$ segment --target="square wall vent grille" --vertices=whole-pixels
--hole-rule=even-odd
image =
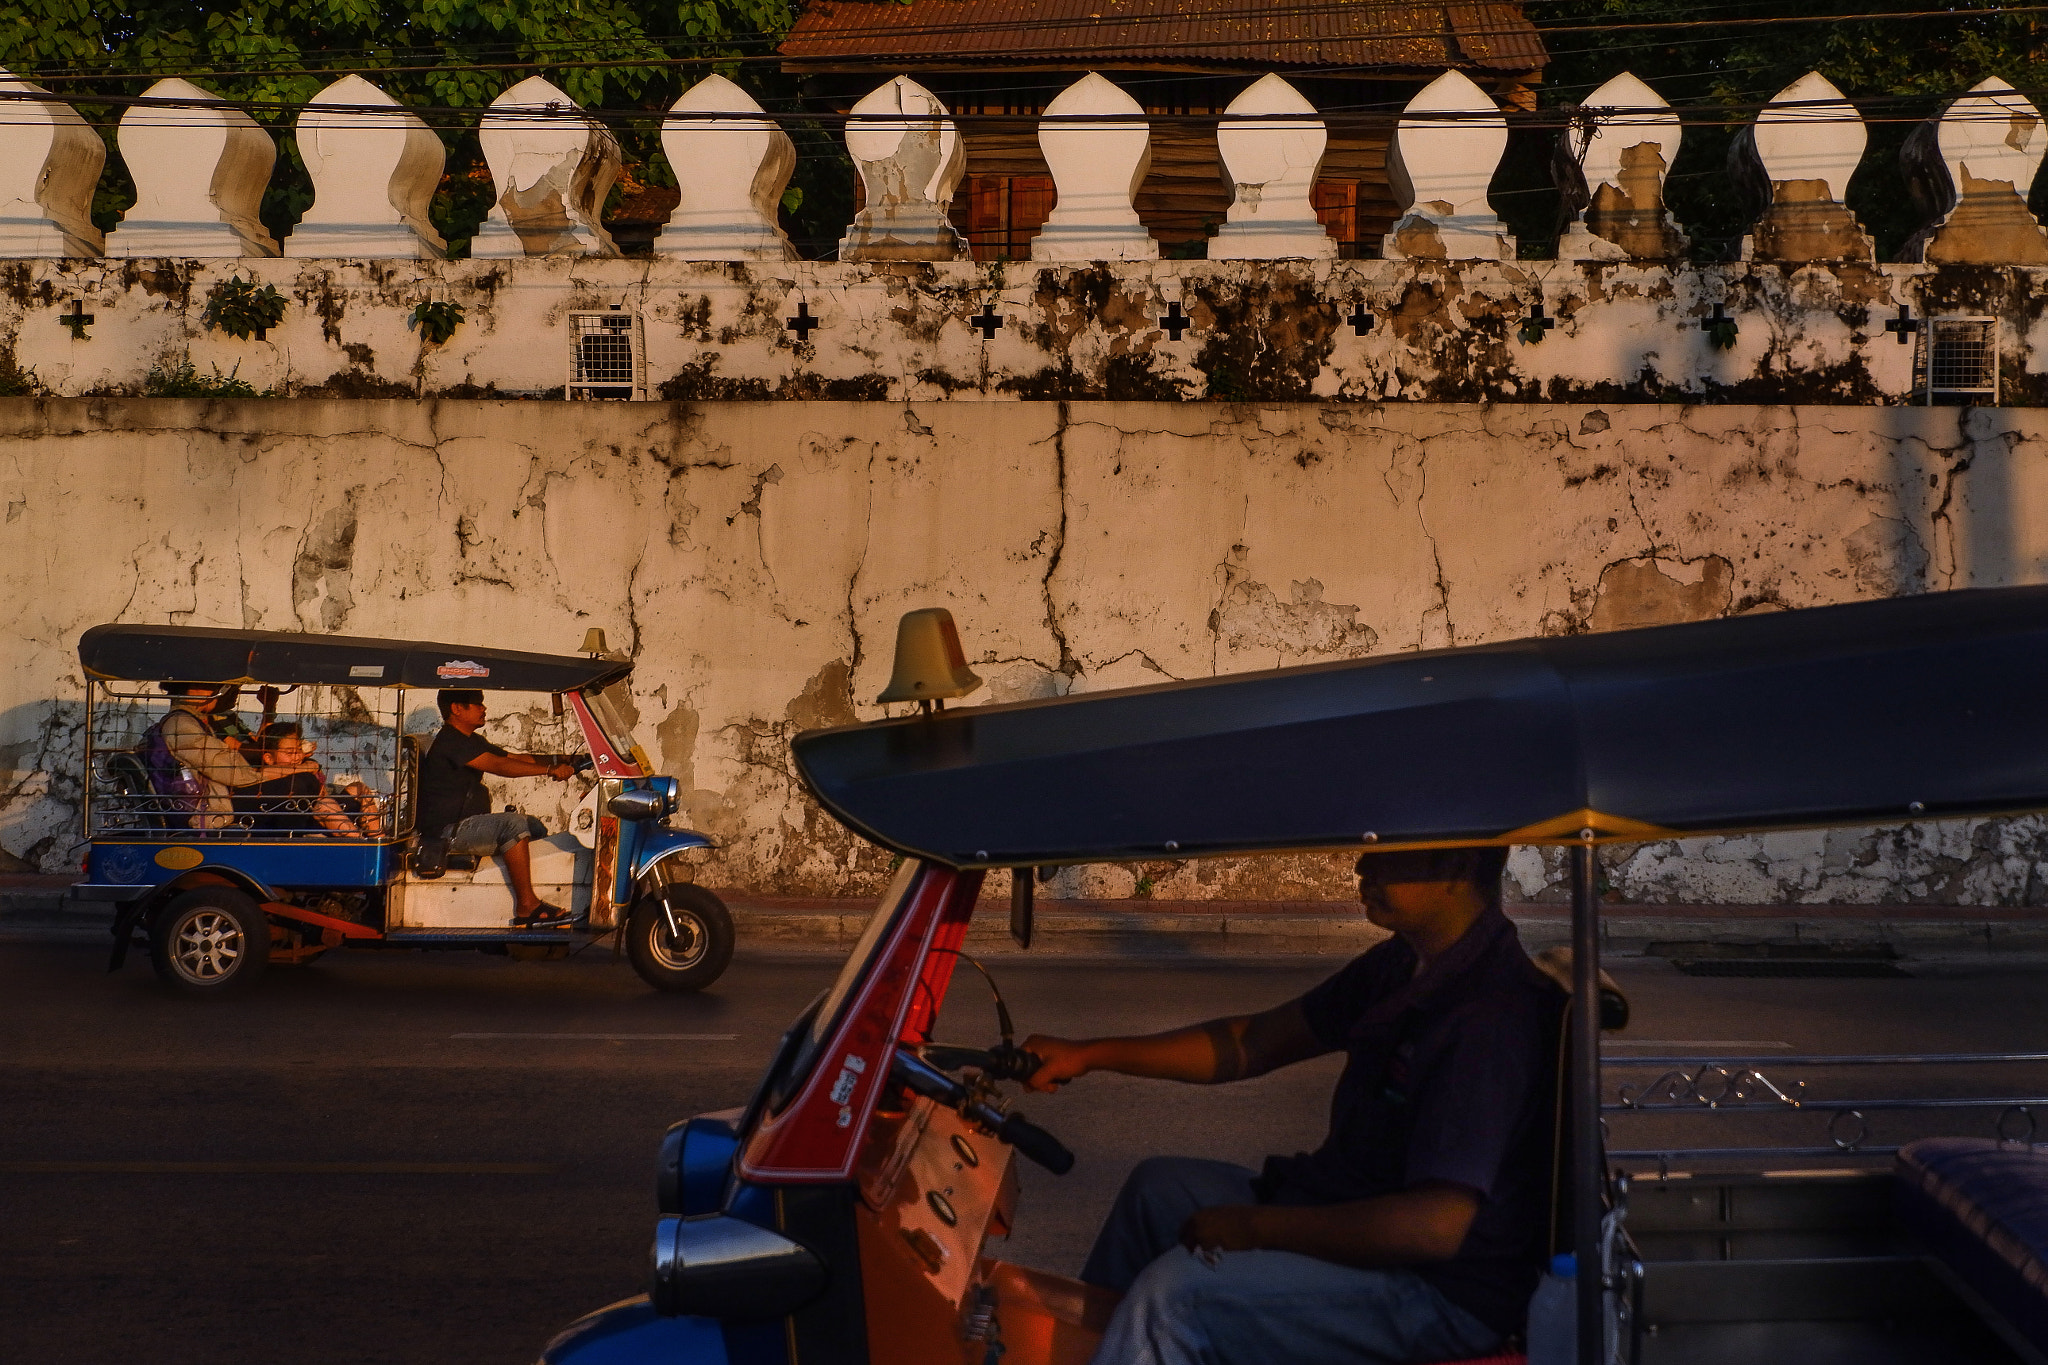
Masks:
[[[638,315],[620,308],[601,312],[582,312],[569,314],[572,345],[567,393],[571,399],[637,399],[645,397],[644,359]]]
[[[1994,404],[1998,401],[1999,381],[1996,319],[1971,317],[1928,318],[1922,333],[1917,365],[1922,399],[1930,405],[1945,400],[1973,400]]]

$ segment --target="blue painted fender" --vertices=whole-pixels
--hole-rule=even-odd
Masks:
[[[695,849],[715,847],[714,841],[707,836],[693,831],[668,829],[655,827],[644,830],[634,852],[630,868],[631,880],[636,883],[658,863],[669,857]]]
[[[721,1325],[713,1319],[686,1316],[665,1318],[654,1310],[647,1295],[642,1294],[591,1312],[567,1326],[543,1348],[540,1365],[727,1365],[728,1357]]]

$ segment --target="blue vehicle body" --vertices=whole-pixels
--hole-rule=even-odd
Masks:
[[[170,883],[201,870],[229,875],[266,899],[273,888],[325,888],[363,890],[390,884],[400,870],[405,842],[303,841],[292,842],[193,837],[136,839],[125,837],[97,839],[88,850],[84,882],[73,888],[80,899],[127,901],[145,898]]]
[[[542,1365],[781,1365],[787,1358],[782,1324],[727,1324],[705,1317],[661,1315],[645,1294],[600,1308],[573,1322],[548,1343],[541,1356]],[[773,1193],[761,1187],[736,1184],[732,1177],[742,1111],[731,1110],[701,1115],[673,1126],[663,1138],[657,1176],[657,1202],[661,1210],[688,1216],[724,1211],[771,1228],[774,1224]]]

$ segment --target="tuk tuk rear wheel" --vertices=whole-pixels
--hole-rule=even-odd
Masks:
[[[271,940],[270,924],[253,898],[229,886],[205,886],[180,894],[155,915],[151,933],[152,964],[159,978],[179,992],[196,997],[214,997],[241,992],[261,976],[268,963]]]
[[[664,991],[697,991],[709,986],[723,974],[733,952],[734,932],[729,911],[716,895],[693,884],[671,883],[635,900],[625,929],[627,953],[636,971],[649,985]],[[671,908],[682,935],[672,933],[664,907]]]

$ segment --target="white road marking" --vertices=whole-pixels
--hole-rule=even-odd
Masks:
[[[562,1040],[585,1041],[656,1041],[721,1042],[738,1041],[738,1034],[593,1033],[539,1032],[527,1033],[505,1032],[465,1032],[449,1035],[454,1040]]]
[[[1771,1050],[1791,1051],[1791,1044],[1779,1041],[1733,1040],[1661,1040],[1608,1038],[1601,1041],[1603,1049],[1619,1046],[1641,1048],[1651,1048],[1676,1052],[1690,1051],[1720,1053]]]

